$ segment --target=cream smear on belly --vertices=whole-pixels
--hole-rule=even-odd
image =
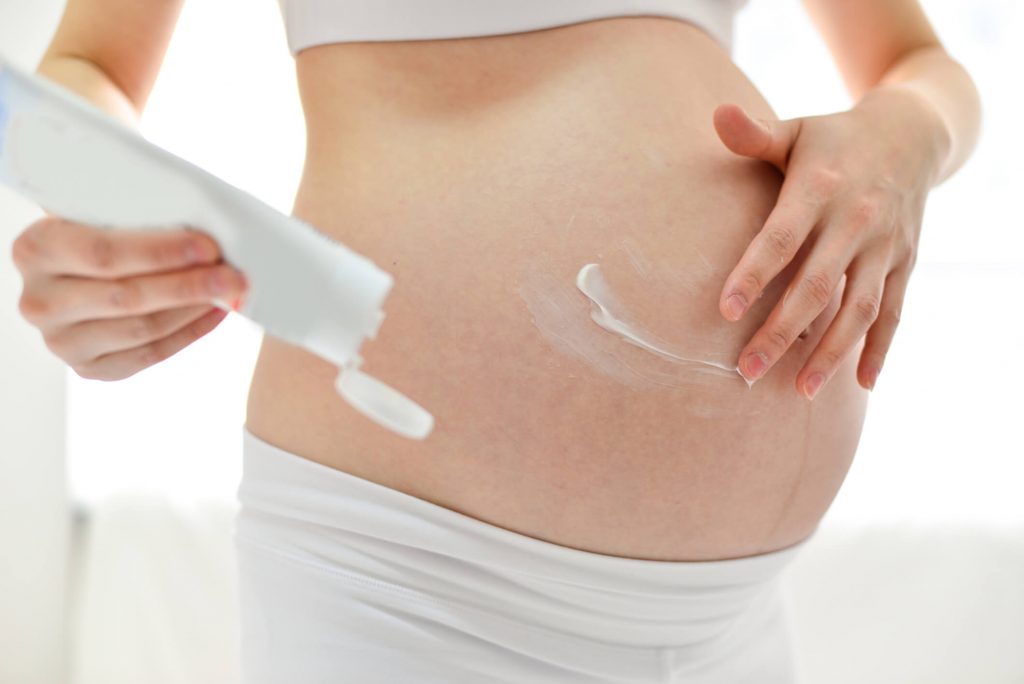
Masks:
[[[715,347],[715,335],[703,331],[682,331],[677,339],[686,341],[674,343],[662,339],[636,322],[613,292],[596,263],[585,264],[578,273],[575,283],[559,274],[539,253],[520,270],[517,291],[527,306],[536,327],[554,348],[567,356],[581,360],[601,373],[635,389],[687,388],[696,385],[712,385],[744,379],[732,361],[732,354]],[[629,256],[638,272],[650,271]],[[558,358],[549,360],[553,368],[558,366]]]
[[[739,374],[738,367],[707,359],[702,359],[684,355],[678,350],[669,349],[670,345],[628,318],[621,304],[613,294],[596,263],[591,263],[583,266],[577,275],[576,286],[591,302],[591,318],[597,325],[635,345],[674,363],[692,365],[694,371],[729,377]]]

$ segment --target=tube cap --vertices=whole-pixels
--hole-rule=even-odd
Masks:
[[[342,369],[335,382],[335,388],[352,406],[371,419],[401,435],[414,439],[423,439],[432,431],[434,420],[432,415],[412,400],[379,380],[361,371],[355,366],[349,366]]]

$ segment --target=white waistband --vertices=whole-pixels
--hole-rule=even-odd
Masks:
[[[567,547],[513,532],[405,493],[301,457],[261,440],[245,429],[243,475],[237,491],[240,507],[235,536],[279,553],[432,596],[487,606],[495,595],[515,595],[511,603],[526,619],[572,629],[577,635],[637,645],[698,643],[723,630],[762,601],[765,610],[775,599],[781,572],[810,539],[778,551],[736,559],[688,562],[657,561],[610,556]]]

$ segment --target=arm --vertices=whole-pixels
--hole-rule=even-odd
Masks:
[[[40,74],[74,91],[129,125],[137,126],[146,102],[154,84],[185,0],[68,0],[62,19],[36,70]]]
[[[112,231],[48,216],[29,225],[12,243],[11,259],[25,281],[18,307],[23,317],[40,331],[49,349],[84,378],[110,381],[123,379],[164,360],[213,330],[227,314],[218,302],[240,301],[248,287],[244,274],[224,262],[217,241],[191,226]],[[136,125],[155,81],[183,0],[68,0],[60,26],[35,71],[73,91],[130,125]]]
[[[872,98],[899,92],[918,96],[908,98],[908,106],[920,110],[916,115],[930,134],[939,153],[934,183],[942,182],[961,167],[975,146],[979,134],[981,114],[980,98],[972,80],[964,68],[950,57],[934,32],[918,2],[905,0],[803,0],[803,4],[826,43],[850,94],[859,105],[867,105]]]
[[[714,111],[714,124],[722,140],[735,153],[770,162],[786,175],[775,207],[727,279],[718,300],[722,316],[733,321],[741,319],[771,281],[801,252],[800,265],[785,294],[739,355],[738,367],[750,382],[766,374],[841,292],[841,306],[796,377],[796,389],[812,400],[863,338],[857,377],[861,386],[872,390],[897,327],[910,274],[915,263],[925,202],[930,189],[960,167],[974,148],[980,128],[980,102],[975,86],[966,71],[946,54],[916,0],[802,0],[829,47],[856,105],[848,111],[786,120],[756,121],[735,105],[723,104]]]

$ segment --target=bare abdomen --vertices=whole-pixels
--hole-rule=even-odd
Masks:
[[[333,395],[334,369],[306,353],[268,337],[261,352],[251,390],[247,424],[254,433],[290,451],[509,529],[560,544],[613,555],[664,560],[698,560],[749,555],[787,546],[808,536],[831,503],[851,463],[866,405],[849,360],[812,404],[796,393],[793,380],[835,308],[825,314],[782,362],[752,388],[727,367],[779,297],[786,281],[775,284],[742,323],[727,323],[716,306],[725,277],[774,205],[782,177],[767,164],[735,156],[720,143],[710,121],[715,105],[735,101],[756,116],[773,116],[766,102],[711,39],[689,24],[660,18],[607,20],[535,33],[459,41],[318,47],[299,54],[299,75],[308,124],[307,162],[294,213],[390,270],[396,282],[380,334],[362,350],[366,370],[416,399],[436,415],[435,432],[424,442],[409,441],[380,429]],[[676,361],[622,338],[591,319],[593,303],[576,286],[578,272],[593,262],[630,320],[692,363]]]

